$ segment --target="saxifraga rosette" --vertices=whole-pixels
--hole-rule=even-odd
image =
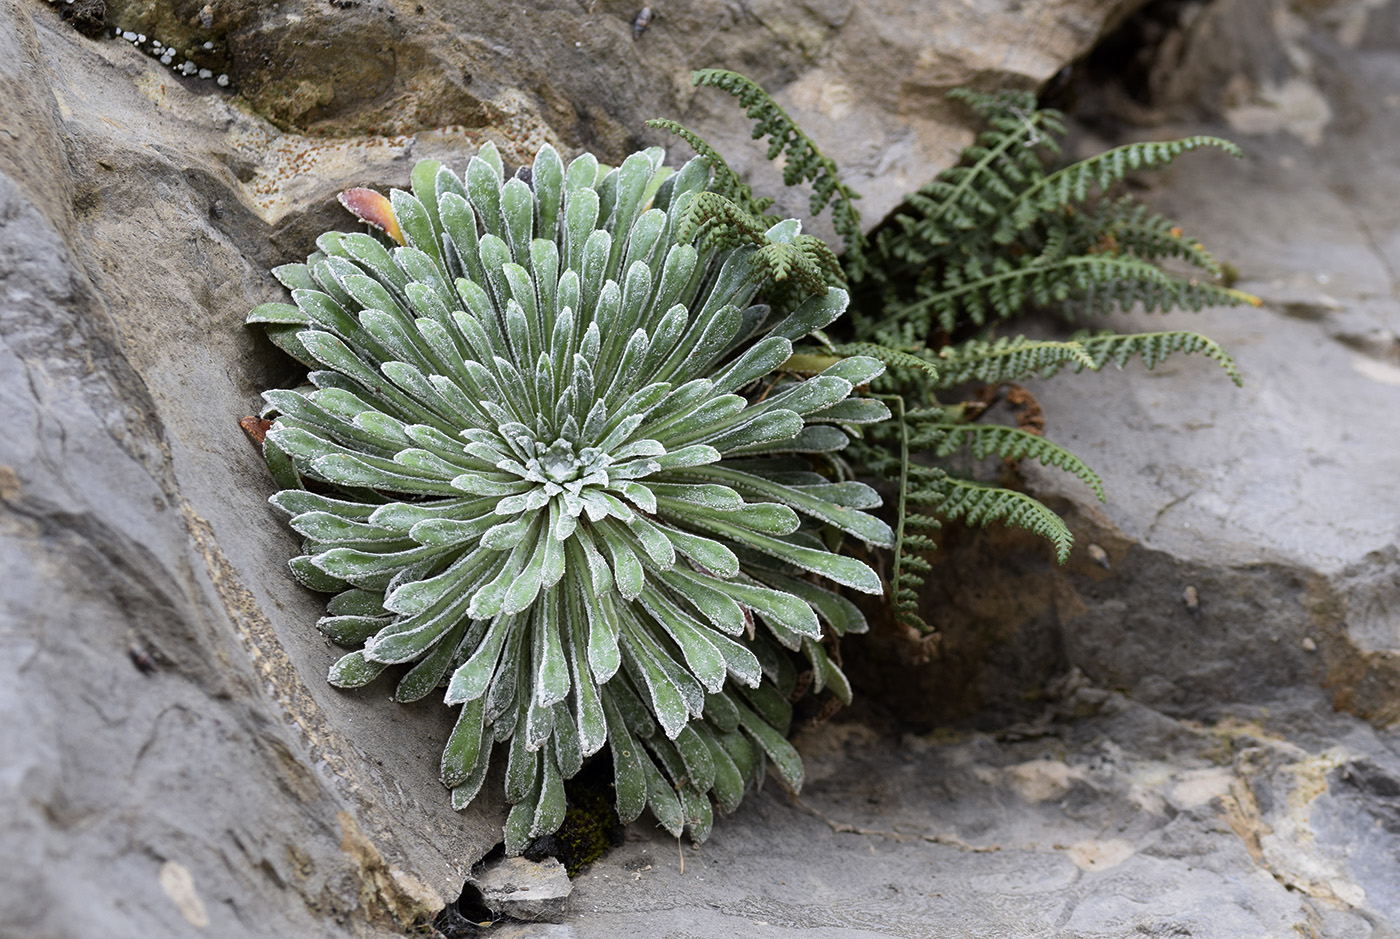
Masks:
[[[550,146],[508,181],[494,147],[470,160],[464,180],[431,160],[416,166],[410,192],[360,193],[360,216],[375,219],[402,247],[367,234],[326,233],[307,262],[276,269],[295,304],[264,304],[247,317],[311,369],[308,387],[267,392],[265,456],[283,490],[271,499],[306,541],[291,570],[307,588],[336,593],[318,627],[335,643],[358,648],[330,668],[331,684],[354,688],[401,664],[396,699],[412,702],[441,688],[460,714],[441,757],[441,774],[459,810],[480,792],[495,745],[505,752],[506,846],[512,854],[562,824],[565,780],[610,742],[618,813],[627,822],[647,808],[674,835],[708,836],[713,803],[730,812],[770,759],[789,785],[801,785],[802,762],[787,740],[795,651],[806,655],[815,687],[849,699],[848,684],[821,644],[824,636],[865,629],[855,605],[807,575],[876,595],[882,583],[868,565],[827,548],[835,531],[888,546],[889,526],[863,511],[880,503],[875,491],[832,471],[850,425],[884,419],[885,405],[850,393],[883,369],[873,358],[848,358],[807,379],[780,372],[796,342],[843,312],[846,293],[824,287],[784,313],[751,302],[763,284],[752,245],[721,251],[677,242],[687,204],[708,184],[709,170],[696,160],[672,174],[653,148],[608,171],[586,154],[566,166]],[[779,244],[797,237],[799,223],[787,220],[767,233]]]

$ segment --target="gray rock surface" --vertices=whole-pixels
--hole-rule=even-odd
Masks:
[[[481,892],[483,903],[495,916],[527,921],[558,923],[564,920],[572,885],[561,862],[551,857],[538,862],[519,857],[508,857],[485,863],[468,881]]]
[[[306,256],[316,233],[347,222],[331,196],[348,185],[402,186],[415,159],[432,156],[458,161],[488,138],[519,158],[544,140],[617,158],[639,139],[642,118],[676,114],[723,143],[747,133],[733,110],[688,89],[690,66],[741,66],[769,83],[856,174],[874,180],[868,214],[878,215],[908,183],[928,176],[969,134],[946,113],[940,91],[962,81],[1035,86],[1088,44],[1118,3],[1053,2],[1029,19],[993,1],[940,18],[898,3],[698,3],[666,7],[640,40],[631,39],[632,6],[601,1],[528,4],[285,1],[269,4],[0,1],[0,397],[8,431],[0,436],[0,782],[0,937],[391,935],[441,909],[499,837],[501,811],[488,797],[456,816],[435,776],[449,715],[435,705],[391,706],[380,689],[342,695],[323,682],[335,654],[312,629],[323,600],[296,587],[284,568],[295,542],[265,502],[272,483],[235,422],[256,409],[260,390],[294,380],[293,366],[241,322],[252,305],[281,296],[267,268]],[[106,31],[116,25],[149,51],[158,39],[196,67],[186,76]]]
[[[1239,269],[1239,286],[1264,298],[1263,307],[1114,321],[1122,329],[1192,328],[1220,340],[1239,361],[1247,384],[1236,390],[1213,363],[1189,359],[1032,385],[1049,418],[1047,435],[1083,455],[1105,478],[1107,505],[1061,475],[1024,468],[1038,492],[1066,512],[1082,550],[1061,570],[1037,540],[1012,532],[950,533],[924,600],[943,642],[922,652],[891,628],[846,649],[855,687],[887,710],[855,710],[799,738],[810,776],[799,801],[772,789],[748,801],[698,849],[655,835],[630,841],[575,882],[577,936],[1210,937],[1391,937],[1400,935],[1400,672],[1399,538],[1400,534],[1400,163],[1400,41],[1396,4],[1338,3],[1305,17],[1289,4],[1225,0],[1193,9],[1170,43],[1151,111],[1108,95],[1111,117],[1173,118],[1136,132],[1136,139],[1208,132],[1234,137],[1248,151],[1244,161],[1192,155],[1156,183],[1147,197]],[[898,734],[888,715],[943,731]],[[1121,140],[1088,136],[1081,156]],[[1108,570],[1083,549],[1101,547]]]

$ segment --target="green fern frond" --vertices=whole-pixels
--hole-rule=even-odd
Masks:
[[[832,351],[842,356],[869,356],[892,368],[914,369],[926,373],[931,379],[939,378],[939,368],[931,362],[914,354],[881,344],[864,342],[838,344],[832,347]]]
[[[698,87],[713,87],[735,97],[755,124],[752,133],[754,139],[769,138],[768,160],[784,157],[783,178],[787,187],[809,182],[813,188],[808,211],[814,217],[829,205],[833,206],[832,222],[837,234],[841,237],[854,270],[864,270],[865,235],[854,202],[861,197],[849,186],[839,181],[837,163],[822,153],[816,145],[764,89],[746,76],[724,69],[704,69],[692,73],[692,83]]]
[[[990,128],[979,136],[977,143],[963,150],[963,164],[940,173],[933,181],[908,196],[906,202],[919,214],[898,213],[894,221],[901,227],[903,237],[886,237],[880,249],[904,261],[919,262],[916,246],[921,242],[934,247],[949,244],[988,220],[999,218],[1005,206],[1027,185],[1045,177],[1039,147],[1059,152],[1054,138],[1064,133],[1063,117],[1056,111],[1037,109],[1034,96],[1024,92],[981,93],[956,88],[948,97],[963,101],[989,121]]]
[[[1082,333],[1075,339],[1094,364],[1086,367],[1081,363],[1065,363],[1076,371],[1089,366],[1092,370],[1098,370],[1111,363],[1122,368],[1130,359],[1140,358],[1149,369],[1173,354],[1198,354],[1217,362],[1237,386],[1243,385],[1243,377],[1232,357],[1218,343],[1203,335],[1189,331],[1169,331],[1125,335],[1106,332],[1096,334]],[[1042,370],[1044,376],[1052,375],[1061,366],[1052,366]]]
[[[969,340],[955,346],[949,346],[940,351],[940,372],[937,388],[949,388],[971,381],[991,383],[1020,380],[1034,376],[1052,373],[1067,364],[1074,363],[1081,368],[1097,369],[1098,361],[1077,341],[1035,340],[1020,336],[1000,338],[992,342]]]
[[[1029,303],[1100,315],[1141,304],[1147,312],[1165,312],[1178,308],[1197,310],[1210,305],[1237,305],[1254,302],[1249,295],[1214,284],[1177,279],[1149,261],[1133,257],[1096,254],[1067,256],[1046,264],[1040,257],[1022,257],[1018,262],[1000,255],[988,259],[975,255],[945,269],[941,289],[925,289],[922,297],[891,312],[885,319],[886,325],[927,311],[935,315],[940,326],[951,333],[963,319],[982,326],[991,317],[1009,318],[1024,311]]]
[[[688,143],[702,162],[709,166],[713,173],[709,189],[723,196],[737,204],[750,214],[764,221],[766,227],[780,220],[778,216],[766,214],[773,202],[772,198],[754,196],[750,186],[742,181],[733,171],[720,153],[701,137],[677,121],[657,118],[646,121],[647,126],[667,131],[680,137]]]
[[[1170,257],[1180,258],[1213,276],[1220,276],[1220,265],[1198,240],[1185,234],[1173,221],[1151,210],[1131,197],[1104,202],[1094,213],[1082,213],[1077,217],[1086,249],[1114,252],[1123,251],[1146,260]]]
[[[1038,180],[1015,196],[998,215],[998,222],[993,238],[1000,244],[1010,244],[1020,232],[1034,224],[1042,214],[1085,202],[1096,190],[1101,193],[1133,171],[1167,166],[1180,154],[1206,147],[1218,148],[1237,158],[1244,156],[1239,147],[1232,142],[1216,137],[1199,135],[1176,140],[1133,143],[1114,148],[1071,165]]]
[[[911,500],[931,505],[943,519],[964,519],[968,524],[983,525],[995,521],[1029,530],[1046,538],[1054,544],[1059,562],[1064,563],[1068,558],[1073,541],[1072,534],[1059,516],[1039,501],[1024,493],[946,475]]]
[[[1090,486],[1101,501],[1106,499],[1101,478],[1078,456],[1039,435],[1017,428],[998,424],[952,423],[930,425],[923,439],[928,439],[928,447],[937,457],[946,458],[965,446],[976,460],[994,456],[1009,460],[1032,459],[1044,465],[1062,469],[1074,475]]]

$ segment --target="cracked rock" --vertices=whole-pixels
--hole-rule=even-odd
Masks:
[[[496,918],[506,917],[535,922],[563,923],[572,885],[561,862],[552,857],[538,863],[521,857],[510,857],[488,864],[468,882],[480,889],[483,902]]]

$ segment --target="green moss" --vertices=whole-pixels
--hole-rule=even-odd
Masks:
[[[547,856],[554,856],[564,865],[568,876],[573,878],[610,849],[621,844],[624,839],[624,828],[614,807],[611,782],[608,773],[590,772],[591,766],[564,784],[568,805],[563,823],[556,833],[535,840],[525,852],[525,857],[535,861]]]

